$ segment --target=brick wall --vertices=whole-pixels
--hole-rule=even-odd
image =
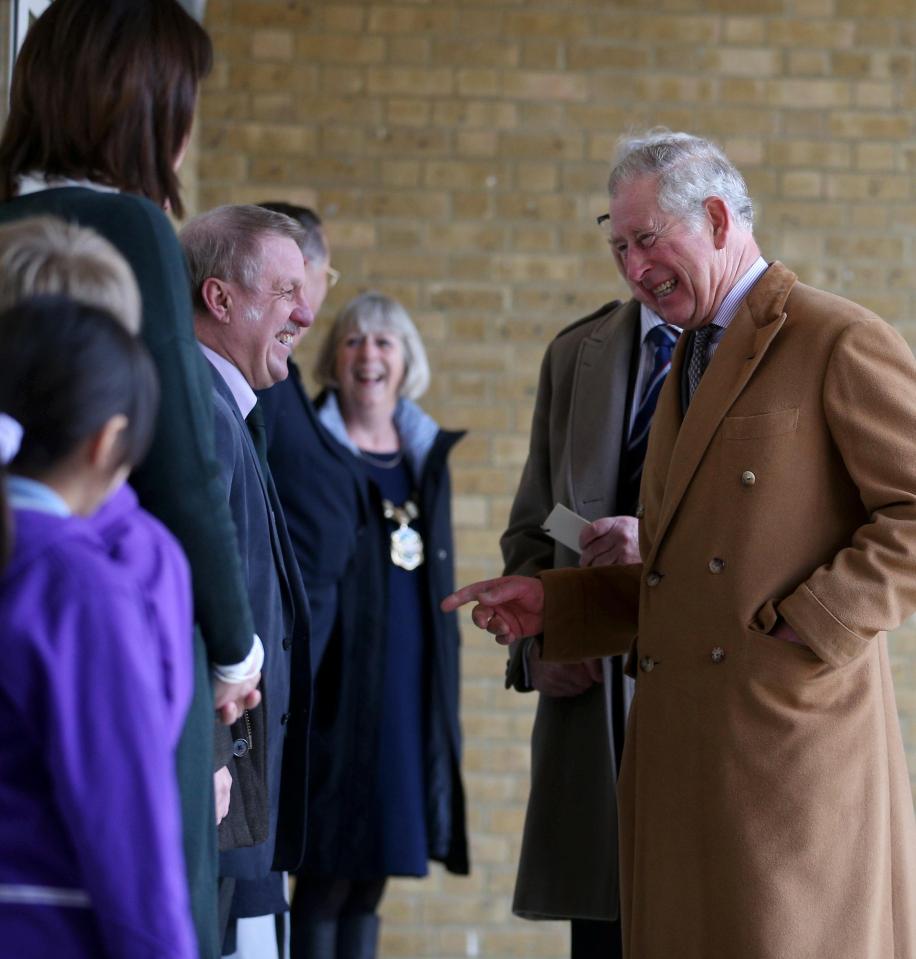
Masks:
[[[363,288],[375,287],[398,297],[412,310],[429,348],[435,379],[424,405],[445,425],[472,431],[453,456],[459,575],[462,582],[499,571],[498,540],[523,461],[538,365],[546,342],[562,326],[614,296],[625,295],[593,220],[606,206],[604,184],[613,141],[624,128],[658,123],[716,136],[741,167],[757,201],[759,239],[765,255],[785,259],[805,280],[864,302],[892,321],[916,346],[916,0],[449,0],[390,3],[326,0],[209,0],[206,18],[217,48],[217,66],[203,97],[198,128],[199,154],[185,170],[191,204],[201,209],[224,202],[281,198],[312,204],[325,216],[343,282],[329,297],[325,317]],[[386,899],[383,950],[385,957],[558,957],[568,954],[564,927],[513,920],[508,913],[527,787],[528,738],[533,701],[501,690],[502,658],[476,631],[464,630],[463,726],[474,874],[465,880],[435,870],[427,881],[397,881]],[[916,626],[910,624],[891,639],[901,718],[916,781]],[[302,350],[306,365],[324,326],[320,321]],[[5,36],[8,0],[0,0],[0,44]]]
[[[444,424],[471,430],[453,457],[459,576],[462,582],[499,571],[498,541],[523,461],[538,365],[547,340],[565,324],[624,291],[593,221],[606,207],[604,188],[613,141],[627,127],[660,123],[716,136],[746,174],[757,202],[759,239],[766,256],[783,258],[807,281],[865,302],[893,322],[916,344],[916,116],[914,0],[541,0],[451,0],[381,3],[290,0],[209,0],[207,18],[220,58],[202,102],[199,197],[203,205],[278,197],[313,204],[325,216],[342,282],[329,299],[325,316],[364,288],[377,287],[402,299],[417,319],[430,350],[435,380],[425,404]],[[509,908],[527,787],[528,739],[533,701],[501,690],[502,657],[479,633],[465,629],[463,719],[474,869],[471,879],[453,879],[436,870],[428,881],[396,882],[385,903],[384,955],[388,957],[564,956],[567,949],[565,928],[513,920]],[[902,718],[916,776],[916,628],[899,631],[893,642]],[[306,364],[324,327],[321,322],[302,348]]]

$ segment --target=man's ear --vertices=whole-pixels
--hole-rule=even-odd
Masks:
[[[229,313],[232,302],[231,293],[225,281],[214,277],[208,277],[201,286],[201,296],[207,308],[208,313],[219,323],[229,323]]]
[[[706,199],[703,204],[710,222],[713,241],[716,249],[724,249],[731,225],[730,212],[726,203],[720,197],[712,196]]]

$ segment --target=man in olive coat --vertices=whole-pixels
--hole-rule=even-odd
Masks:
[[[692,335],[681,339],[655,414],[641,487],[640,565],[545,572],[539,580],[511,577],[465,588],[445,603],[477,600],[472,619],[504,641],[544,631],[543,654],[547,660],[572,660],[630,648],[629,667],[637,679],[619,785],[624,953],[634,959],[786,959],[912,959],[916,954],[916,828],[884,634],[916,610],[916,361],[895,330],[860,305],[805,286],[783,264],[762,261],[752,234],[752,209],[742,177],[716,146],[699,138],[663,131],[623,142],[611,175],[609,233],[616,261],[636,298]]]

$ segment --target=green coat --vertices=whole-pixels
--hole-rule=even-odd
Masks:
[[[160,378],[161,400],[152,449],[130,479],[144,507],[159,518],[181,542],[191,564],[198,629],[195,638],[195,694],[179,748],[178,765],[183,807],[186,861],[202,957],[218,956],[215,910],[216,845],[212,793],[212,698],[208,674],[210,663],[231,664],[244,659],[250,648],[254,630],[242,578],[235,532],[213,454],[212,378],[195,340],[186,264],[171,223],[160,209],[143,197],[76,187],[63,187],[25,195],[0,204],[0,223],[38,215],[52,215],[94,229],[114,245],[130,263],[140,287],[143,309],[142,338],[152,355]]]

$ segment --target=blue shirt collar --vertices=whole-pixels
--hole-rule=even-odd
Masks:
[[[38,481],[11,473],[6,480],[8,497],[10,505],[13,509],[32,510],[62,517],[69,517],[73,512],[61,496],[48,486]]]

